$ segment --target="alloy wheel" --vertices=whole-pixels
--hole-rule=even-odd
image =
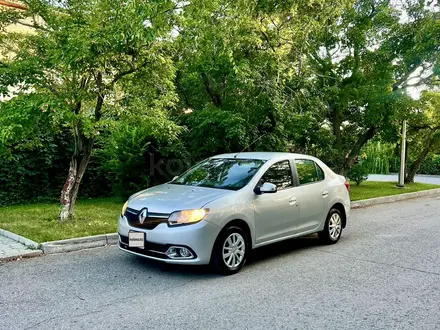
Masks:
[[[336,213],[334,213],[331,217],[329,223],[329,235],[332,240],[337,240],[341,232],[342,228],[342,221],[340,215]]]
[[[240,234],[235,232],[229,235],[226,239],[223,244],[222,252],[223,260],[225,264],[228,268],[233,269],[237,268],[241,263],[245,255],[245,251],[246,247],[244,237]]]

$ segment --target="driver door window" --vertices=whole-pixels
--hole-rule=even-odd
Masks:
[[[292,173],[289,160],[285,160],[274,164],[267,170],[260,180],[260,185],[266,182],[272,183],[276,185],[279,191],[280,190],[288,188],[295,186],[293,184]]]

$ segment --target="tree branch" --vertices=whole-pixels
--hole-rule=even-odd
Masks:
[[[429,83],[433,83],[440,82],[440,79],[433,80],[434,74],[430,74],[429,76],[421,78],[420,76],[411,78],[411,80],[414,79],[419,79],[416,83],[410,84],[408,81],[402,84],[401,86],[402,88],[413,87],[419,87],[423,85],[428,85]]]
[[[16,23],[20,25],[33,28],[39,30],[45,31],[49,31],[49,30],[38,24],[34,22],[34,24],[30,24],[25,22],[17,21]]]
[[[272,50],[273,52],[277,52],[276,51],[270,41],[267,35],[264,31],[260,29],[260,31],[264,37],[269,46]]]
[[[137,67],[133,66],[133,67],[127,70],[123,71],[120,72],[115,75],[113,81],[112,79],[111,85],[113,85],[117,82],[122,78],[128,75],[136,72],[145,67],[151,62],[148,61],[146,61]]]
[[[394,83],[392,87],[393,91],[397,91],[401,86],[403,84],[407,81],[411,74],[413,74],[416,69],[420,66],[418,65],[413,65],[415,64],[411,65],[407,72],[395,83]]]
[[[357,137],[357,140],[355,144],[351,150],[346,156],[344,164],[344,169],[347,170],[353,165],[354,161],[354,157],[358,155],[361,149],[365,144],[366,143],[375,136],[378,130],[378,128],[377,127],[373,125],[364,132],[359,133]]]

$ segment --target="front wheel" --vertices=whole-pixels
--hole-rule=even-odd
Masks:
[[[328,214],[325,224],[324,229],[318,233],[319,238],[323,243],[328,244],[334,244],[339,241],[342,233],[342,216],[341,212],[337,209],[331,209]]]
[[[225,275],[231,275],[239,272],[245,263],[248,252],[248,239],[246,233],[239,227],[235,226],[231,226],[224,229],[220,234],[215,243],[213,251],[213,264],[217,271]]]

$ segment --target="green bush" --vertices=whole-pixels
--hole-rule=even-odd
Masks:
[[[59,198],[60,193],[67,176],[72,151],[68,141],[67,132],[54,136],[50,134],[42,135],[39,140],[39,146],[27,147],[23,143],[19,146],[17,145],[3,146],[3,152],[0,158],[0,206],[36,202],[56,202]],[[111,193],[110,183],[107,178],[96,158],[92,158],[80,187],[80,198],[107,196]]]
[[[55,202],[59,199],[60,193],[68,173],[70,160],[73,150],[71,145],[72,141],[69,129],[59,123],[58,113],[47,110],[49,101],[44,97],[33,94],[26,94],[15,98],[7,102],[0,102],[0,206],[23,203],[29,203],[37,201],[44,202]],[[112,191],[101,166],[93,156],[91,162],[84,176],[80,189],[80,198],[86,197],[106,196]],[[57,104],[52,104],[55,108]]]
[[[136,122],[121,122],[112,130],[111,134],[102,140],[102,148],[99,152],[98,159],[107,173],[107,177],[112,183],[111,193],[125,198],[138,191],[171,180],[175,175],[180,174],[190,165],[182,143],[176,138],[180,128],[168,121],[152,122],[148,120],[140,120]]]
[[[420,174],[436,175],[440,175],[440,155],[435,155],[431,157],[427,157],[422,164],[419,171]]]
[[[364,181],[368,179],[368,168],[363,163],[359,163],[350,168],[348,172],[348,178],[352,181],[356,182],[356,185],[359,185]]]

